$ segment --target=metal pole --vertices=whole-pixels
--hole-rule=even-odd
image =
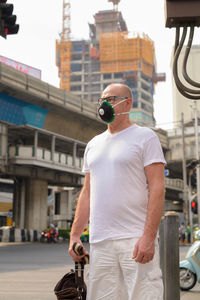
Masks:
[[[32,155],[36,158],[37,158],[37,154],[38,144],[38,132],[36,129],[34,136],[34,155]]]
[[[191,209],[192,192],[191,181],[191,175],[193,174],[189,173],[189,206],[188,210],[189,214],[189,220],[191,231],[191,235],[190,240],[192,244],[193,242],[193,215]]]
[[[179,230],[178,232],[179,226],[179,222],[178,213],[169,211],[171,212],[169,212],[165,213],[164,224],[164,241],[165,239],[164,246],[164,299],[167,300],[180,300],[180,294],[179,271]]]
[[[76,167],[76,163],[77,149],[77,145],[76,141],[73,145],[73,163],[74,167]]]
[[[54,161],[55,147],[55,142],[56,138],[53,134],[51,141],[51,160]]]
[[[183,197],[186,212],[185,217],[186,215],[186,224],[188,223],[189,215],[188,217],[189,212],[188,209],[188,205],[187,188],[187,180],[186,165],[185,150],[185,146],[184,129],[184,114],[182,113],[182,144],[182,151],[183,149],[182,156],[182,163],[183,179],[184,186]]]
[[[165,245],[164,228],[164,219],[165,217],[163,216],[160,223],[159,230],[159,242],[160,258],[160,267],[162,271],[163,283],[165,282],[164,265],[164,253]]]
[[[199,149],[198,132],[198,119],[197,112],[198,114],[197,107],[197,103],[198,102],[194,101],[194,106],[195,124],[195,134],[196,152],[196,159],[199,160]],[[197,194],[198,212],[198,225],[200,228],[200,172],[199,163],[196,168],[196,178],[197,190]]]

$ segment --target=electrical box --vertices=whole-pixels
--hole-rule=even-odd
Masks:
[[[168,28],[176,27],[180,27],[193,25],[199,27],[200,25],[200,0],[165,0],[165,27],[170,27]]]

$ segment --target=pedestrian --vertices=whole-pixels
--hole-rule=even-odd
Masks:
[[[95,137],[88,143],[85,150],[83,171],[85,175],[85,180],[78,202],[70,238],[69,253],[75,261],[81,260],[72,250],[73,243],[77,242],[81,244],[80,237],[86,225],[90,219],[90,261],[87,300],[95,300],[99,299],[106,300],[114,299],[127,300],[163,300],[163,287],[161,271],[159,265],[159,253],[157,233],[163,209],[165,188],[164,183],[164,167],[165,161],[159,139],[153,130],[133,124],[128,117],[133,102],[131,90],[125,84],[111,84],[103,91],[98,110],[100,117],[108,124],[108,129]],[[84,254],[88,254],[85,247]]]
[[[188,223],[187,230],[187,241],[189,245],[191,242],[191,230],[190,223]]]
[[[183,245],[185,243],[186,231],[186,227],[184,223],[182,222],[179,230],[180,234],[180,240]]]

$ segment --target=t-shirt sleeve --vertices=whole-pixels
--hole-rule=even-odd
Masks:
[[[165,160],[161,145],[157,135],[153,135],[144,145],[143,154],[143,161],[144,167],[153,163],[157,163],[160,162],[166,164],[166,160]]]
[[[90,172],[87,160],[87,154],[89,149],[88,144],[85,149],[84,156],[83,166],[82,171],[83,173],[87,173]]]

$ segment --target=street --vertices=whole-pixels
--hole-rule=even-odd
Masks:
[[[74,267],[73,262],[67,252],[68,247],[67,243],[48,244],[42,243],[43,244],[37,243],[12,243],[6,244],[0,243],[0,300],[55,300],[54,288],[56,284],[67,271]],[[189,292],[181,292],[181,300],[198,300],[200,296],[200,284],[198,284]],[[188,248],[187,246],[180,246],[180,259],[183,259]],[[87,242],[86,246],[89,251],[89,249]]]

